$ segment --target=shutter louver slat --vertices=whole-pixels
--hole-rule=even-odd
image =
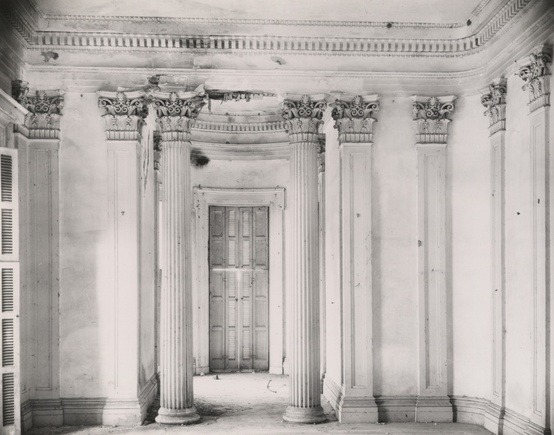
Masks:
[[[2,254],[13,254],[13,211],[10,209],[2,209],[1,212],[1,233],[2,231],[1,240],[1,246]]]
[[[3,426],[7,426],[15,424],[15,392],[14,373],[4,373],[2,377],[2,398]]]
[[[14,306],[14,292],[13,269],[2,269],[1,274],[1,280],[2,302],[2,312],[13,312]]]
[[[0,157],[0,182],[1,186],[0,197],[2,202],[12,202],[13,189],[12,178],[13,180],[12,165],[12,158],[10,155],[6,155],[2,154]]]
[[[14,323],[13,319],[2,319],[2,367],[10,366],[14,366]]]

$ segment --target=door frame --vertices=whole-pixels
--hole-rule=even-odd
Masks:
[[[194,186],[193,191],[194,208],[192,248],[193,312],[193,354],[195,358],[195,374],[209,373],[209,259],[208,255],[209,237],[209,206],[269,207],[269,372],[273,374],[283,374],[284,338],[284,285],[285,281],[284,254],[284,225],[285,191],[284,187],[243,189],[209,188]]]

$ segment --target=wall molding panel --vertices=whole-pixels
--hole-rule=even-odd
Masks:
[[[507,88],[505,79],[499,79],[490,84],[485,94],[481,98],[481,102],[487,109],[484,114],[489,117],[491,182],[490,186],[491,196],[491,260],[492,268],[491,272],[492,316],[492,371],[491,402],[494,406],[488,407],[488,411],[485,415],[485,427],[494,433],[502,431],[506,402],[506,305],[505,282],[505,141],[506,119],[506,98]]]
[[[413,96],[413,118],[417,129],[418,177],[418,263],[419,285],[419,394],[416,406],[416,422],[449,422],[453,420],[452,407],[448,396],[447,352],[448,338],[446,296],[446,177],[446,149],[448,133],[449,115],[454,109],[454,97],[423,97]]]

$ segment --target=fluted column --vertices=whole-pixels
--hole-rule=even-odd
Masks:
[[[161,380],[160,407],[156,422],[168,424],[190,424],[200,420],[193,403],[192,300],[191,275],[191,246],[190,223],[191,196],[190,179],[190,143],[188,139],[191,124],[204,103],[204,99],[196,94],[158,93],[153,96],[162,138],[162,148],[161,167],[163,189],[162,194],[162,219],[161,226],[162,248],[161,256],[162,276],[160,326],[160,352]]]
[[[337,100],[333,105],[332,116],[339,134],[340,159],[341,233],[342,238],[340,254],[342,266],[341,298],[342,364],[342,376],[341,395],[337,408],[338,419],[343,423],[378,422],[378,410],[373,394],[373,292],[372,269],[372,155],[373,125],[376,120],[372,117],[379,108],[376,95]]]
[[[289,345],[290,377],[290,401],[283,417],[286,421],[297,423],[316,423],[325,421],[326,417],[321,406],[319,302],[318,199],[318,130],[326,105],[322,100],[312,101],[309,96],[303,96],[301,100],[285,100],[283,112],[291,145],[291,170],[292,190],[291,213],[292,232],[290,253],[291,277],[287,303],[287,309],[291,340]]]
[[[416,146],[418,157],[418,265],[419,283],[418,287],[419,329],[419,388],[416,406],[416,422],[453,422],[453,411],[448,394],[448,340],[446,270],[447,263],[446,252],[446,150],[448,134],[449,115],[454,109],[455,96],[435,97],[423,97],[413,96],[413,120],[417,129]]]
[[[481,98],[481,103],[486,107],[485,116],[489,116],[491,182],[490,186],[491,200],[491,233],[492,285],[491,292],[493,311],[492,356],[492,372],[491,399],[485,413],[485,427],[494,433],[502,433],[503,422],[505,411],[506,379],[505,356],[506,303],[505,288],[505,194],[505,178],[504,159],[506,116],[506,93],[507,89],[506,80],[502,79],[491,83]]]

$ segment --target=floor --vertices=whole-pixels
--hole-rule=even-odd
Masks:
[[[349,433],[395,435],[438,434],[474,435],[489,434],[486,430],[478,426],[467,424],[424,424],[418,423],[374,424],[339,424],[332,409],[327,403],[323,405],[330,420],[326,423],[315,425],[301,425],[286,423],[281,418],[288,401],[288,377],[261,373],[242,373],[199,376],[194,378],[195,401],[199,412],[202,416],[202,422],[192,426],[163,426],[153,422],[159,405],[155,402],[144,425],[132,428],[98,426],[94,427],[69,427],[32,429],[28,434],[132,434],[136,433],[143,434],[158,432],[198,434],[199,433],[282,434],[299,433]]]

